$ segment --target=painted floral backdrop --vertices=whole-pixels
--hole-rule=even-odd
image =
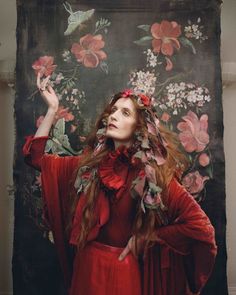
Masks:
[[[26,135],[33,134],[41,123],[46,112],[46,107],[36,88],[36,77],[39,71],[42,78],[50,76],[50,82],[58,94],[60,105],[51,131],[52,139],[47,141],[46,152],[68,155],[75,155],[79,153],[96,116],[100,113],[105,103],[109,101],[111,95],[124,88],[131,88],[147,94],[155,99],[155,105],[162,123],[178,134],[182,148],[191,161],[191,167],[183,175],[182,183],[207,213],[216,229],[219,251],[215,270],[203,294],[227,294],[225,267],[226,260],[225,245],[225,215],[224,166],[220,63],[219,51],[220,29],[219,25],[220,11],[217,4],[197,11],[188,6],[189,10],[136,10],[103,9],[93,4],[81,6],[77,3],[65,2],[38,5],[36,1],[32,5],[18,2],[18,38],[16,100],[17,151],[18,155],[15,167],[16,201],[16,215],[13,265],[14,281],[16,294],[63,294],[63,287],[58,284],[58,279],[61,275],[53,246],[53,238],[49,229],[45,227],[41,218],[42,208],[40,173],[24,165],[20,151]],[[29,252],[25,253],[25,247],[30,247]]]

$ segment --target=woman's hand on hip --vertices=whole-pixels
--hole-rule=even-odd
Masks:
[[[136,237],[134,236],[132,236],[129,240],[126,246],[120,255],[118,259],[121,261],[122,260],[131,252],[137,259],[138,254],[140,254],[143,249],[145,239],[143,238],[138,238],[137,241],[137,253],[135,250],[135,243]]]

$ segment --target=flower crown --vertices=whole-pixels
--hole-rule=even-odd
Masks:
[[[154,99],[142,93],[134,92],[134,90],[132,89],[125,89],[120,93],[122,93],[122,97],[128,97],[132,95],[133,96],[136,98],[137,102],[140,106],[144,106],[148,107],[153,105]]]

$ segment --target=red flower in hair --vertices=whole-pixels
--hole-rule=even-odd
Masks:
[[[141,93],[140,95],[139,93],[139,97],[141,98],[142,103],[146,106],[150,106],[151,101],[150,97],[147,96]]]
[[[132,89],[124,89],[126,90],[122,91],[122,96],[124,97],[128,97],[133,94],[133,93]]]

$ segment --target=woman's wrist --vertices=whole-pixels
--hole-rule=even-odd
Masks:
[[[54,115],[55,116],[58,110],[58,107],[49,107],[47,111],[47,114]]]

